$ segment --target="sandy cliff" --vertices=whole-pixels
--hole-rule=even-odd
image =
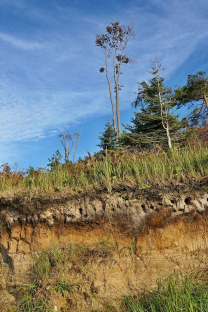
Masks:
[[[32,260],[31,256],[38,253],[54,244],[65,246],[72,244],[78,244],[86,247],[84,267],[81,271],[76,269],[76,263],[69,263],[68,278],[74,283],[79,280],[83,281],[76,290],[76,294],[72,294],[71,298],[60,300],[59,296],[54,295],[54,304],[61,309],[68,299],[72,308],[86,311],[86,307],[94,309],[107,303],[116,304],[118,298],[124,295],[130,295],[138,293],[144,286],[154,286],[159,275],[174,271],[202,267],[206,264],[208,241],[207,223],[208,207],[208,193],[205,187],[199,188],[177,186],[165,191],[161,189],[139,190],[124,187],[109,194],[104,192],[94,191],[83,194],[74,194],[53,198],[40,197],[27,199],[26,195],[9,197],[5,195],[0,198],[0,246],[1,286],[0,295],[1,305],[7,305],[9,299],[11,306],[15,308],[16,302],[11,293],[15,287],[22,284],[31,267]]]

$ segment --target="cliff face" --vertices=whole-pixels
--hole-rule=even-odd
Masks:
[[[1,198],[0,227],[0,259],[1,271],[0,278],[1,284],[0,305],[7,305],[9,299],[11,306],[15,307],[15,299],[10,293],[17,286],[22,284],[32,265],[32,255],[36,254],[54,244],[65,246],[69,244],[78,244],[87,247],[90,255],[85,262],[84,270],[75,270],[76,263],[68,264],[68,278],[74,283],[82,278],[83,282],[76,292],[76,300],[71,297],[71,307],[75,306],[84,311],[88,308],[96,308],[108,303],[114,304],[117,299],[124,295],[130,295],[138,293],[144,286],[154,286],[157,278],[170,272],[205,266],[206,262],[208,242],[207,222],[208,202],[208,193],[206,189],[196,190],[190,189],[182,190],[178,189],[171,192],[151,191],[132,192],[127,189],[113,194],[99,193],[87,194],[56,199],[33,199]],[[65,299],[61,300],[54,293],[54,305],[60,308],[66,304]]]

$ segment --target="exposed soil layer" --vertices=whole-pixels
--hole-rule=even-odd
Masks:
[[[165,192],[162,187],[149,190],[140,190],[124,187],[116,190],[111,194],[95,191],[83,194],[76,194],[60,198],[37,199],[13,198],[1,198],[0,205],[0,257],[1,273],[0,277],[1,285],[0,305],[7,305],[8,297],[12,307],[16,305],[15,298],[10,294],[16,286],[21,285],[31,268],[31,256],[45,250],[55,243],[62,247],[71,244],[78,244],[87,248],[80,257],[84,262],[83,270],[78,269],[79,263],[69,261],[67,278],[77,286],[76,293],[71,293],[62,298],[54,293],[54,303],[59,309],[63,308],[67,301],[70,302],[70,309],[82,311],[99,308],[106,304],[116,304],[121,296],[137,294],[144,286],[154,287],[156,279],[162,274],[166,274],[170,272],[202,267],[206,265],[208,241],[207,223],[208,219],[208,195],[205,182],[203,187],[173,187],[169,186]],[[84,282],[79,284],[80,279]]]

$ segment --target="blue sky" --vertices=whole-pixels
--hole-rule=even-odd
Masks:
[[[129,123],[133,111],[131,104],[136,95],[137,83],[150,78],[148,71],[150,67],[149,57],[153,59],[156,51],[166,69],[163,73],[169,86],[186,84],[187,74],[193,74],[200,70],[208,71],[208,9],[207,0],[142,0],[131,0],[127,1],[119,0],[23,0],[0,0],[0,152],[0,164],[8,161],[11,166],[17,162],[20,168],[26,168],[30,165],[35,167],[47,165],[49,159],[57,149],[64,153],[58,134],[64,131],[67,123],[71,123],[69,132],[74,133],[76,128],[82,131],[82,137],[79,142],[77,156],[83,157],[87,151],[93,152],[98,151],[98,136],[103,129],[107,119],[111,118],[111,107],[105,74],[99,74],[99,68],[104,65],[104,55],[102,50],[95,46],[95,35],[104,33],[106,28],[111,22],[120,21],[121,25],[134,25],[136,38],[129,43],[125,53],[137,61],[134,65],[124,65],[120,83],[125,86],[120,93],[121,123]]]

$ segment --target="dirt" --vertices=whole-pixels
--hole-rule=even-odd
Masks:
[[[70,310],[86,311],[101,308],[107,304],[116,306],[122,296],[138,294],[145,286],[154,287],[159,276],[175,271],[183,271],[206,266],[208,241],[207,228],[208,206],[207,178],[202,181],[189,185],[185,184],[171,185],[158,184],[150,189],[139,189],[123,185],[115,186],[111,194],[104,190],[100,191],[95,189],[90,192],[76,193],[60,197],[60,194],[43,197],[28,198],[27,194],[24,196],[0,197],[0,261],[1,271],[0,278],[1,284],[0,299],[2,306],[8,306],[8,299],[14,309],[16,305],[16,299],[11,292],[26,278],[32,267],[31,256],[49,248],[53,243],[66,248],[70,243],[86,247],[85,254],[79,257],[84,261],[83,270],[78,270],[78,262],[68,262],[68,274],[66,278],[76,285],[76,291],[64,297],[54,292],[53,303],[60,311],[68,304]]]

